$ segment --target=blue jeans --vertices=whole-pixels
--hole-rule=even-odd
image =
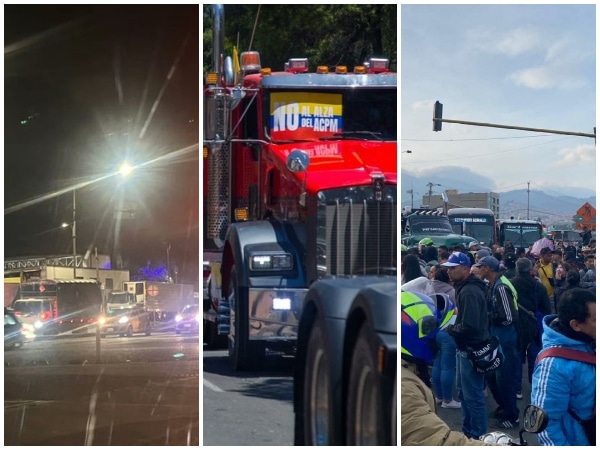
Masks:
[[[528,367],[528,379],[531,386],[532,381],[532,377],[535,366],[535,361],[539,352],[541,351],[541,346],[538,341],[534,339],[529,345],[526,351],[526,359]],[[517,367],[518,381],[518,391],[522,390],[523,364],[523,357],[521,356],[519,363]]]
[[[519,417],[519,410],[517,406],[516,394],[520,381],[518,370],[518,366],[521,366],[521,375],[522,373],[522,367],[521,360],[517,344],[517,332],[515,326],[500,327],[492,326],[490,329],[490,334],[497,337],[500,342],[504,356],[504,361],[499,369],[489,374],[486,379],[491,393],[499,407],[504,410],[502,419],[508,419],[515,422]]]
[[[434,392],[437,398],[441,398],[445,400],[452,400],[455,385],[456,371],[456,343],[446,330],[441,330],[436,337],[436,341],[437,345],[440,350],[434,361],[432,372]]]
[[[487,410],[486,401],[484,396],[485,376],[481,374],[476,373],[471,362],[464,351],[457,351],[457,385],[459,398],[462,403],[462,409],[463,421],[462,432],[468,437],[476,439],[487,432]]]

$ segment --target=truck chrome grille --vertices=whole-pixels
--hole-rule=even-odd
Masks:
[[[384,275],[396,274],[397,262],[397,205],[395,199],[388,196],[382,200],[366,199],[356,201],[350,198],[346,199],[338,199],[334,203],[319,206],[319,239],[317,244],[319,249],[318,270],[320,276]]]

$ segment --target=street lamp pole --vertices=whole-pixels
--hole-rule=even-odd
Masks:
[[[77,256],[76,249],[76,191],[77,190],[73,189],[73,210],[72,233],[72,237],[73,259],[73,278],[76,279],[76,254]]]

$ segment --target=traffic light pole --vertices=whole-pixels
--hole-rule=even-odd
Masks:
[[[594,126],[594,134],[586,133],[565,131],[546,129],[506,125],[487,123],[467,121],[460,120],[444,119],[442,117],[442,109],[443,105],[437,100],[434,106],[433,127],[433,131],[441,131],[442,123],[454,123],[477,126],[511,129],[557,134],[596,138],[596,129]]]

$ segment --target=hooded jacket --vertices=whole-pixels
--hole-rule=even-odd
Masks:
[[[486,286],[484,282],[471,273],[468,278],[455,286],[456,292],[456,300],[458,312],[455,325],[447,327],[449,334],[454,338],[459,350],[465,350],[469,347],[477,347],[489,338],[488,313],[486,295]]]
[[[518,294],[517,300],[519,305],[532,312],[541,312],[544,316],[551,313],[550,299],[549,298],[546,290],[541,282],[529,274],[516,273],[518,274],[510,280]]]
[[[549,420],[547,428],[542,432],[538,434],[538,441],[543,445],[578,446],[586,446],[590,445],[582,427],[568,412],[569,407],[579,417],[584,420],[589,419],[593,413],[596,386],[595,367],[587,363],[556,357],[545,357],[535,368],[532,381],[531,403],[540,407],[548,414]],[[557,315],[544,316],[543,324],[544,332],[542,337],[543,349],[556,346],[595,353],[591,339],[586,342],[567,336],[556,319]],[[566,334],[581,334],[574,331]]]
[[[423,383],[416,373],[416,365],[403,360],[401,368],[401,446],[425,445],[430,446],[445,446],[486,445],[481,441],[467,438],[463,433],[451,430],[448,426],[436,413],[436,406],[432,390]]]

